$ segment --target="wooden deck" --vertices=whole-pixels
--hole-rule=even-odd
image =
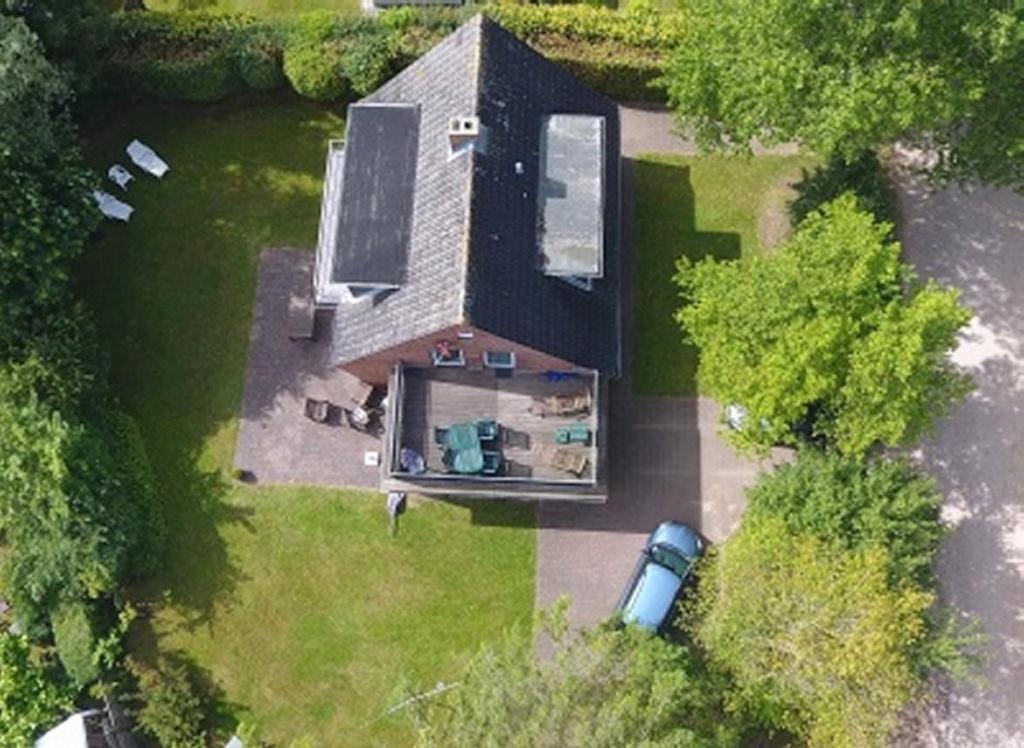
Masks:
[[[425,458],[428,479],[450,476],[437,481],[441,491],[447,485],[454,489],[459,481],[513,485],[545,484],[555,488],[559,486],[593,488],[601,474],[600,457],[603,434],[599,428],[599,397],[593,377],[584,375],[551,382],[545,374],[516,370],[507,378],[499,378],[490,370],[403,368],[400,411],[396,415],[397,434],[392,442],[396,447],[412,449]],[[500,480],[483,476],[451,476],[442,462],[442,451],[434,441],[434,429],[487,418],[497,419],[502,433],[500,446],[507,467]],[[593,404],[588,413],[575,416],[542,416],[544,399],[554,395],[569,395],[588,392]],[[586,468],[580,476],[551,465],[550,452],[555,446],[586,457]],[[555,430],[576,423],[586,424],[592,435],[590,445],[557,445],[555,439]]]

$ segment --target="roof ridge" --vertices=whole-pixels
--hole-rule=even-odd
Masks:
[[[460,277],[458,310],[460,318],[456,324],[469,324],[467,301],[468,278],[473,216],[473,196],[477,170],[476,163],[478,155],[475,149],[468,151],[469,167],[467,190],[467,205],[465,215],[465,230],[463,234],[463,245],[460,249],[461,266],[459,270]],[[472,72],[474,116],[479,115],[483,93],[483,62],[485,30],[492,28],[492,23],[482,12],[478,12],[466,23],[476,28],[476,38],[474,63],[475,67]]]

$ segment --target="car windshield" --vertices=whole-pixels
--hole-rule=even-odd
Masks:
[[[654,545],[650,551],[650,555],[653,560],[660,565],[667,568],[672,571],[682,579],[686,579],[690,568],[690,563],[685,557],[668,547],[661,545]]]

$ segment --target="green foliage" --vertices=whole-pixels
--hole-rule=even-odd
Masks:
[[[303,17],[293,32],[284,53],[284,71],[291,85],[299,94],[322,102],[344,98],[350,91],[358,95],[365,95],[380,86],[390,74],[398,54],[397,38],[386,27],[366,20],[344,21],[329,13],[314,13]]]
[[[327,12],[308,13],[296,19],[257,19],[243,14],[131,13],[114,15],[104,77],[109,87],[123,93],[141,93],[175,99],[206,100],[228,96],[242,83],[253,90],[267,90],[281,84],[281,64],[288,82],[299,94],[322,102],[371,92],[396,71],[416,58],[471,16],[467,10],[443,8],[417,9],[407,7],[386,11],[376,19],[359,19]],[[663,95],[651,85],[661,76],[663,56],[682,36],[678,17],[643,9],[627,13],[580,5],[547,6],[496,5],[482,9],[512,32],[607,95],[631,99],[658,99]]]
[[[790,240],[771,255],[747,257],[731,262],[680,260],[677,278],[685,304],[675,316],[690,340],[699,347],[698,384],[722,404],[739,403],[748,409],[750,427],[728,433],[737,446],[762,452],[777,442],[796,443],[792,425],[808,421],[814,435],[831,441],[844,453],[861,456],[877,444],[905,445],[913,442],[967,393],[969,378],[951,365],[946,355],[955,345],[957,331],[970,320],[970,312],[958,303],[956,291],[914,282],[910,268],[900,262],[898,243],[887,241],[892,227],[878,223],[848,193],[807,217]]]
[[[837,154],[811,172],[804,170],[802,179],[794,185],[798,195],[789,206],[793,224],[797,225],[811,213],[847,192],[851,192],[856,196],[860,207],[873,215],[876,221],[895,224],[896,217],[889,186],[883,166],[874,152],[866,150],[848,161]]]
[[[205,748],[207,737],[204,725],[203,706],[194,677],[185,664],[165,659],[154,669],[135,668],[139,684],[139,696],[143,704],[137,715],[138,725],[150,735],[164,748]]]
[[[62,681],[54,668],[33,662],[27,638],[0,631],[0,748],[23,748],[41,733],[64,717],[72,708],[71,692]]]
[[[89,233],[97,225],[98,215],[90,194],[95,180],[82,166],[73,130],[63,108],[69,93],[60,73],[44,58],[41,46],[22,21],[0,15],[0,204],[4,205],[0,218],[0,333],[0,352],[23,343],[22,333],[27,322],[65,302],[71,260],[79,254]]]
[[[336,45],[297,44],[287,47],[284,57],[284,72],[293,89],[299,94],[317,101],[329,101],[341,99],[348,93],[349,83],[345,76],[344,61],[340,50]]]
[[[1001,0],[978,0],[935,7],[932,3],[877,0],[855,3],[809,3],[802,0],[689,0],[684,5],[683,39],[667,65],[666,82],[670,101],[683,125],[694,130],[704,146],[744,148],[753,136],[772,143],[796,139],[825,156],[836,154],[850,160],[865,150],[903,138],[946,147],[941,172],[959,178],[977,176],[996,183],[1019,184],[1024,180],[1024,167],[1019,157],[1024,144],[1024,126],[1018,116],[1024,102],[1024,92],[1015,82],[1024,63],[1024,15]]]
[[[286,82],[282,67],[282,55],[280,47],[269,33],[253,33],[243,40],[237,56],[238,73],[247,87],[255,91],[269,91],[283,86]]]
[[[255,19],[246,15],[197,14],[193,13],[168,14],[148,13],[120,13],[114,16],[104,78],[106,85],[117,92],[140,93],[167,99],[206,102],[221,99],[243,88],[240,59],[249,49],[243,42],[254,37],[260,27]]]
[[[156,512],[150,475],[140,466],[144,461],[135,433],[126,424],[127,416],[108,415],[88,425],[72,421],[39,400],[30,383],[19,377],[19,370],[0,371],[0,439],[6,446],[0,461],[0,525],[10,551],[4,562],[5,590],[27,622],[39,621],[61,602],[96,597],[115,590],[119,582],[134,571],[143,571],[155,564],[155,547],[161,537],[159,524],[151,528]]]
[[[891,587],[888,582],[889,559],[881,548],[843,552],[810,535],[791,534],[781,519],[762,515],[745,519],[738,532],[722,546],[701,576],[697,605],[701,617],[694,633],[715,664],[726,669],[734,677],[736,706],[751,713],[765,727],[784,730],[804,739],[809,745],[860,748],[885,745],[903,707],[918,694],[921,682],[912,657],[926,634],[925,613],[934,600],[932,594],[910,587]]]
[[[929,586],[934,583],[931,565],[946,530],[939,520],[941,498],[932,479],[919,473],[906,461],[884,459],[868,462],[812,449],[802,449],[795,461],[760,475],[756,484],[747,491],[749,517],[770,515],[783,519],[790,531],[797,534],[809,533],[847,550],[862,550],[875,547],[887,550],[890,566],[890,580],[894,582],[912,581]]]
[[[78,687],[82,687],[96,680],[101,674],[95,655],[98,643],[93,613],[88,604],[83,601],[77,600],[60,605],[53,614],[51,620],[57,654],[65,670]]]
[[[740,733],[722,709],[722,680],[709,673],[692,647],[669,643],[637,628],[599,628],[570,634],[563,617],[546,628],[557,650],[553,659],[538,662],[532,653],[532,639],[518,633],[510,635],[499,645],[484,647],[470,660],[457,686],[441,693],[410,695],[401,708],[413,710],[420,726],[419,745],[452,748],[486,745],[515,746],[541,745],[611,747],[627,745],[713,747],[740,745]]]
[[[50,51],[61,51],[72,45],[74,36],[86,20],[99,15],[105,11],[102,0],[33,0],[29,2],[22,0],[0,0],[0,12],[20,16]]]

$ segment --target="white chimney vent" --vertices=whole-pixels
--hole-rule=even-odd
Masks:
[[[482,150],[487,129],[481,125],[479,117],[475,116],[462,116],[449,119],[448,135],[450,147],[453,155],[468,149]]]

